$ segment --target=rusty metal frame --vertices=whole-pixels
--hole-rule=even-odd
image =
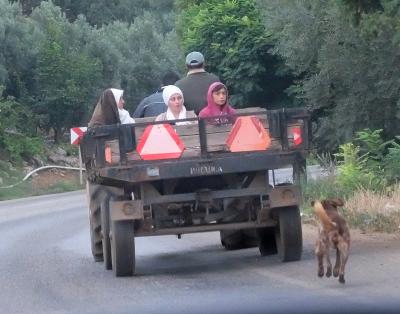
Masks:
[[[209,232],[212,231],[242,229],[260,228],[263,227],[272,227],[276,226],[276,221],[270,220],[262,223],[256,222],[230,223],[201,225],[185,227],[168,228],[147,230],[148,229],[140,229],[135,230],[135,236],[141,237],[142,236],[168,235],[177,235],[191,233]]]

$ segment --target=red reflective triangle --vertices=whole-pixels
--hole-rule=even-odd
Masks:
[[[302,143],[301,128],[297,127],[295,128],[293,128],[293,139],[294,143],[296,146],[301,144]]]
[[[261,122],[257,117],[253,116],[246,116],[237,118],[233,127],[227,139],[226,144],[230,151],[235,152],[249,151],[266,150],[271,144],[271,140],[269,136]]]
[[[147,126],[137,146],[137,151],[140,156],[143,160],[154,160],[161,159],[178,158],[181,156],[184,149],[185,148],[183,143],[171,125],[167,124],[157,124],[153,125]]]

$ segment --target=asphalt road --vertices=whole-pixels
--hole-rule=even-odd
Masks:
[[[112,271],[106,271],[101,263],[94,262],[90,253],[88,221],[84,192],[80,191],[69,193],[0,202],[0,313],[324,313],[400,313],[400,235],[365,235],[353,230],[352,234],[353,242],[344,285],[332,278],[317,278],[313,249],[316,233],[315,227],[303,225],[304,245],[303,259],[299,262],[281,263],[276,256],[261,257],[257,248],[235,251],[224,251],[219,242],[219,234],[215,232],[182,236],[180,240],[173,236],[162,236],[136,239],[137,269],[138,275],[130,278],[116,278]]]

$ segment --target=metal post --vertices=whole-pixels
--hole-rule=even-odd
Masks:
[[[199,136],[200,142],[201,156],[204,158],[208,157],[207,143],[206,124],[205,119],[199,119],[198,125],[199,127]]]
[[[307,171],[306,160],[304,157],[299,154],[296,158],[293,164],[293,182],[298,185],[299,185],[304,182],[305,184],[307,181]]]
[[[83,171],[82,162],[81,149],[79,144],[79,165],[80,179],[80,183],[82,186],[83,182],[83,177],[82,173]]]

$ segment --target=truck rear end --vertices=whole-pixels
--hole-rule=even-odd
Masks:
[[[269,176],[270,170],[292,166],[298,179],[310,146],[310,115],[304,109],[268,110],[257,108],[239,109],[232,123],[219,125],[200,119],[189,125],[178,125],[184,121],[155,122],[140,118],[135,124],[106,126],[90,129],[85,135],[81,144],[82,158],[87,169],[90,225],[93,257],[97,260],[103,260],[107,269],[113,268],[117,276],[132,276],[135,271],[134,237],[171,234],[180,236],[186,233],[220,231],[221,243],[226,249],[238,249],[258,245],[261,255],[278,254],[284,262],[301,259],[302,239],[299,205],[301,197],[298,185],[289,183],[278,185]]]

